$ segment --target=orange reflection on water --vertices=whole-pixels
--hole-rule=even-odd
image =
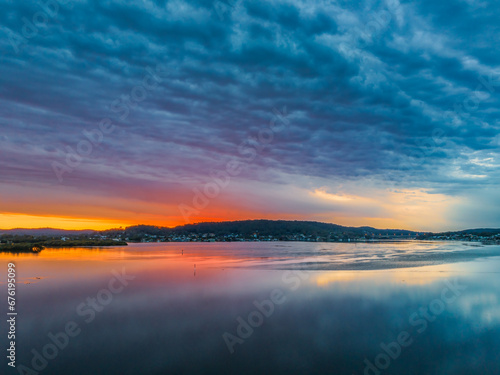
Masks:
[[[362,273],[363,278],[368,278],[375,283],[384,284],[388,282],[397,283],[404,283],[408,285],[425,285],[433,283],[440,280],[449,278],[452,273],[456,271],[456,266],[451,264],[443,265],[426,266],[415,268],[407,268],[382,270],[344,271],[329,271],[315,276],[314,280],[317,286],[324,287],[334,283],[350,282],[360,279]]]
[[[160,279],[167,278],[171,279],[194,276],[202,270],[204,277],[209,277],[215,273],[225,269],[239,267],[260,259],[261,258],[236,257],[229,252],[213,254],[202,247],[198,248],[191,246],[187,249],[183,249],[182,244],[165,246],[165,244],[132,244],[128,246],[104,247],[47,248],[39,253],[0,253],[0,263],[14,262],[17,266],[18,282],[34,283],[47,278],[76,278],[85,279],[108,274],[113,270],[125,269],[136,274],[143,273],[144,279]]]

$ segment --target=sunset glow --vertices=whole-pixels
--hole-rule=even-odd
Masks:
[[[50,227],[64,229],[80,230],[87,229],[93,229],[100,230],[121,227],[123,223],[109,221],[98,219],[64,218],[62,217],[42,216],[38,216],[19,214],[0,214],[0,228],[6,229],[19,228],[45,228]]]

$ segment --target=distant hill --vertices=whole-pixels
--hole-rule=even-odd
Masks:
[[[59,236],[66,235],[70,236],[74,235],[91,234],[97,232],[94,230],[69,230],[50,228],[39,228],[35,229],[23,228],[17,228],[15,229],[10,229],[6,230],[0,229],[0,235],[4,234],[17,235],[22,235],[45,236]]]
[[[292,235],[314,236],[327,238],[333,235],[338,237],[349,236],[361,237],[368,236],[387,236],[391,237],[404,236],[415,236],[419,234],[413,231],[393,229],[377,229],[369,227],[348,227],[335,224],[311,221],[262,220],[245,220],[241,221],[205,222],[184,225],[171,228],[141,225],[129,227],[122,231],[116,230],[103,231],[104,234],[117,235],[121,234],[130,239],[138,240],[146,235],[166,236],[179,235],[202,234],[209,233],[217,237],[232,235],[237,235],[242,238],[249,238],[256,235],[260,237],[270,236],[277,237],[286,237]]]
[[[138,225],[125,228],[113,229],[101,231],[87,230],[68,230],[49,228],[27,229],[22,228],[6,230],[0,230],[0,234],[42,236],[67,236],[90,235],[98,233],[115,238],[128,238],[132,241],[139,241],[146,236],[166,237],[211,234],[216,237],[222,237],[230,235],[237,235],[241,238],[246,238],[272,236],[278,238],[286,238],[291,235],[299,235],[327,238],[335,237],[339,238],[346,237],[384,237],[388,238],[409,237],[426,237],[434,234],[397,229],[379,229],[367,226],[359,227],[349,227],[328,223],[312,221],[266,220],[243,220],[241,221],[206,222],[183,225],[172,228],[146,225]],[[440,234],[471,234],[478,235],[483,234],[491,235],[500,234],[500,229],[484,228],[480,228],[451,232],[445,232]]]
[[[257,232],[261,235],[271,235],[277,232],[288,233],[298,233],[318,235],[323,235],[329,233],[333,233],[338,234],[343,233],[362,234],[371,233],[383,235],[413,235],[418,233],[413,231],[394,229],[377,229],[370,227],[349,227],[328,223],[312,221],[297,221],[275,220],[245,220],[243,221],[219,222],[210,222],[184,225],[173,228],[173,231],[179,233],[193,232],[197,233],[208,232],[224,232],[220,234],[236,233],[247,234],[252,234]]]
[[[454,233],[458,233],[477,234],[486,234],[491,235],[496,234],[500,234],[500,229],[488,228],[479,228],[475,229],[470,229],[464,230],[457,232],[451,232]]]

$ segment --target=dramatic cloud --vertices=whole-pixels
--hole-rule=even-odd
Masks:
[[[290,1],[264,2],[227,0],[203,1],[115,1],[51,0],[28,3],[5,0],[0,15],[0,109],[1,227],[8,226],[13,214],[88,220],[97,219],[126,225],[141,222],[170,226],[188,221],[268,217],[324,220],[341,224],[391,226],[427,230],[500,225],[498,184],[500,141],[499,131],[500,55],[496,50],[499,28],[500,7],[495,2],[458,0],[449,2],[423,1]]]

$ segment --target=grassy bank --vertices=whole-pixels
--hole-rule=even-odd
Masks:
[[[117,241],[105,239],[70,239],[66,240],[49,238],[51,239],[32,239],[29,241],[5,241],[0,242],[0,252],[23,253],[38,253],[46,248],[62,248],[85,247],[127,246],[127,242],[123,241]]]

